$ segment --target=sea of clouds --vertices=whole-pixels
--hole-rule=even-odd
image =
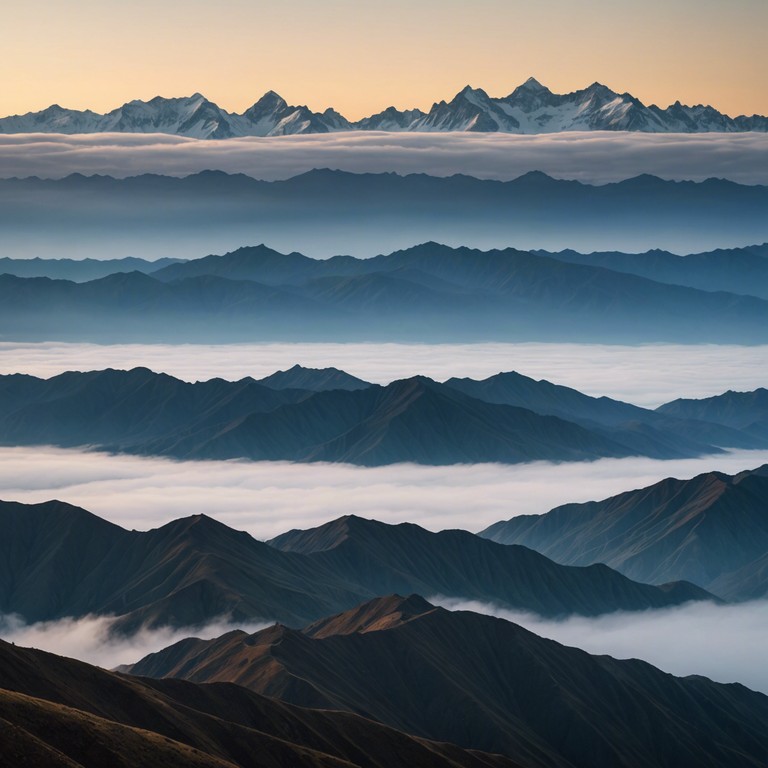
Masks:
[[[410,464],[365,468],[345,464],[230,461],[184,461],[37,446],[0,448],[0,484],[3,499],[31,503],[59,499],[82,507],[127,529],[147,530],[184,516],[203,513],[259,539],[269,539],[290,529],[315,527],[343,515],[353,514],[390,523],[413,522],[432,530],[459,528],[478,531],[495,522],[522,514],[541,514],[560,504],[606,498],[626,490],[643,487],[671,476],[685,478],[713,470],[732,473],[768,464],[768,451],[736,451],[708,457],[665,461],[646,458],[603,459],[592,462],[458,465],[439,467]]]
[[[219,377],[234,381],[249,376],[257,379],[298,364],[313,368],[334,366],[372,383],[382,384],[420,374],[442,382],[451,377],[484,378],[506,370],[578,389],[592,396],[607,396],[645,407],[655,407],[679,397],[701,398],[720,394],[730,389],[745,391],[768,385],[768,346],[651,344],[637,345],[550,343],[405,344],[401,343],[324,343],[200,344],[120,344],[0,342],[0,374],[25,373],[45,378],[70,370],[125,369],[142,366],[189,381]]]
[[[394,523],[412,521],[432,530],[462,528],[477,531],[494,522],[521,514],[542,514],[558,504],[599,499],[672,476],[685,478],[711,470],[733,473],[768,463],[768,451],[735,451],[722,455],[675,461],[630,458],[559,464],[541,462],[517,465],[486,464],[445,467],[406,465],[372,468],[343,465],[235,461],[187,462],[35,446],[0,448],[0,485],[2,499],[32,503],[57,498],[78,505],[125,528],[147,530],[189,514],[203,513],[264,540],[289,529],[315,526],[347,513]],[[511,369],[598,395],[605,394],[649,407],[682,395],[701,397],[731,389],[751,389],[765,384],[768,347],[651,345],[637,347],[561,344],[406,345],[394,344],[138,345],[40,344],[1,343],[0,373],[26,372],[49,377],[64,370],[144,365],[188,379],[259,377],[298,362],[311,367],[336,366],[379,384],[420,372],[441,380],[453,375],[480,377]],[[661,611],[551,621],[476,603],[441,599],[453,608],[477,610],[511,619],[544,636],[597,653],[642,658],[674,674],[704,674],[722,682],[737,681],[768,693],[764,648],[768,619],[768,602],[728,606],[697,604]],[[144,630],[129,638],[113,636],[109,617],[89,617],[28,625],[17,617],[1,616],[0,637],[110,667],[132,662],[189,634],[211,638],[231,628],[225,617],[203,628]],[[244,627],[253,632],[263,624]]]
[[[572,132],[538,135],[447,133],[347,132],[265,138],[253,137],[219,140],[199,140],[161,134],[88,134],[84,135],[38,134],[0,135],[0,177],[62,177],[74,172],[125,177],[147,172],[182,176],[208,169],[247,174],[263,180],[285,179],[315,168],[331,168],[354,172],[425,173],[442,177],[458,173],[484,178],[507,180],[537,169],[558,178],[576,179],[588,183],[605,183],[647,173],[674,180],[719,177],[746,184],[768,184],[768,133],[713,134],[650,134],[626,132]]]
[[[517,623],[537,634],[594,654],[605,654],[618,658],[639,658],[677,676],[703,675],[721,683],[739,682],[748,687],[768,694],[768,666],[766,662],[766,638],[768,634],[768,600],[731,605],[718,605],[710,602],[690,603],[681,607],[639,612],[619,612],[594,618],[572,617],[558,621],[503,609],[491,604],[433,596],[429,602],[454,610],[465,610],[491,615]]]

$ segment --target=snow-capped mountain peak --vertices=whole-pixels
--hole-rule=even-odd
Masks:
[[[56,103],[40,111],[0,119],[0,133],[93,133],[104,132],[165,133],[205,139],[223,139],[239,136],[272,136],[302,133],[325,133],[333,131],[366,130],[442,132],[455,131],[498,132],[528,134],[596,130],[699,133],[717,131],[731,132],[754,131],[768,132],[768,117],[756,115],[731,118],[706,105],[685,106],[678,100],[668,107],[647,106],[629,93],[619,93],[597,81],[583,89],[565,94],[555,94],[532,76],[505,97],[491,97],[485,90],[466,85],[449,101],[435,102],[427,113],[417,109],[400,110],[392,106],[376,114],[353,123],[331,107],[316,113],[304,105],[293,106],[271,89],[242,114],[227,112],[198,93],[179,98],[154,97],[148,101],[133,100],[105,114],[65,109]]]

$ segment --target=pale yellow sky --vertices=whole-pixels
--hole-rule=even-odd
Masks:
[[[55,103],[72,108],[107,111],[133,98],[189,95],[197,90],[229,111],[243,111],[270,88],[294,104],[304,103],[319,111],[331,105],[353,120],[390,106],[428,108],[434,100],[449,99],[467,83],[501,97],[532,75],[556,92],[568,92],[597,80],[621,92],[628,91],[645,102],[666,106],[677,99],[689,104],[708,103],[729,114],[768,114],[768,0],[475,0],[471,3],[454,0],[285,0],[279,3],[254,0],[132,0],[33,0],[4,7],[0,43],[0,116],[39,109]]]

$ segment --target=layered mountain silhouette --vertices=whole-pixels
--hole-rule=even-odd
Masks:
[[[424,175],[370,174],[317,169],[284,181],[264,182],[242,175],[208,171],[181,178],[148,174],[124,179],[74,174],[63,179],[0,179],[0,223],[4,233],[0,256],[92,257],[141,256],[146,259],[183,258],[234,249],[243,244],[265,242],[281,249],[325,257],[345,252],[369,257],[431,241],[490,249],[515,246],[553,251],[641,251],[663,247],[682,254],[736,244],[768,242],[768,187],[757,185],[740,185],[717,178],[699,182],[673,182],[646,175],[602,186],[555,179],[534,171],[511,181],[482,180],[460,175],[443,178]]]
[[[717,396],[701,399],[679,399],[661,406],[656,410],[663,415],[678,418],[686,418],[703,419],[730,427],[761,438],[768,436],[768,391],[763,387],[750,392],[741,392],[729,391]]]
[[[197,685],[178,680],[149,680],[112,673],[80,662],[31,649],[22,648],[0,641],[0,748],[5,764],[54,768],[104,768],[111,765],[132,768],[161,765],[183,768],[353,768],[384,768],[420,765],[436,768],[518,768],[511,759],[424,740],[349,713],[325,711],[293,706],[230,684]]]
[[[431,341],[512,340],[717,341],[764,342],[768,325],[768,301],[750,296],[706,291],[659,282],[605,268],[573,264],[514,249],[483,251],[427,243],[370,260],[344,257],[316,261],[295,253],[285,255],[261,246],[166,266],[149,275],[140,272],[118,273],[84,283],[0,275],[0,318],[6,339],[131,340],[135,341],[354,340],[414,340]]]
[[[678,101],[664,109],[653,105],[647,106],[628,93],[620,94],[597,82],[585,88],[566,94],[556,94],[531,77],[505,97],[492,99],[483,89],[466,86],[452,100],[436,102],[427,113],[417,109],[401,110],[391,107],[353,123],[330,107],[320,114],[304,106],[291,106],[273,90],[268,92],[241,114],[228,112],[198,93],[182,98],[155,98],[147,102],[135,99],[105,114],[67,109],[55,104],[41,111],[0,118],[0,133],[96,133],[100,132],[163,133],[206,139],[225,139],[238,136],[272,136],[357,130],[413,131],[461,131],[533,134],[580,130],[594,130],[697,133],[702,132],[768,131],[768,118],[759,115],[730,117],[707,105],[685,106]]]
[[[386,594],[394,591],[444,595],[473,595],[475,599],[518,605],[527,602],[529,610],[549,616],[571,611],[562,600],[567,593],[570,604],[581,606],[578,612],[588,614],[592,609],[595,593],[614,591],[614,600],[636,605],[670,599],[677,602],[706,598],[706,593],[681,583],[663,585],[664,598],[647,586],[618,582],[610,569],[598,568],[588,574],[553,570],[547,561],[539,559],[529,549],[489,549],[481,538],[461,530],[432,533],[414,524],[390,525],[353,516],[347,516],[310,530],[294,530],[272,539],[269,544],[285,552],[301,553],[317,564],[348,580],[362,580],[373,594]]]
[[[192,384],[145,368],[66,373],[46,379],[19,374],[0,376],[0,445],[49,444],[188,459],[232,459],[344,462],[370,466],[407,462],[436,465],[485,462],[515,463],[536,460],[573,461],[641,455],[657,458],[675,458],[720,452],[714,444],[754,448],[767,444],[758,436],[722,425],[667,417],[612,400],[590,398],[575,391],[508,373],[498,377],[525,383],[514,398],[507,386],[506,402],[494,401],[484,383],[451,380],[443,385],[420,375],[385,385],[368,385],[335,369],[322,371],[296,368],[258,382],[248,378],[233,382],[217,379]],[[281,388],[281,383],[303,382],[307,389]]]
[[[117,616],[116,630],[130,632],[144,625],[198,626],[221,616],[236,621],[278,620],[295,627],[351,607],[396,586],[431,594],[493,601],[508,607],[554,616],[576,613],[592,615],[619,610],[640,610],[680,604],[689,600],[712,599],[711,595],[688,583],[673,583],[659,587],[636,583],[602,565],[585,568],[563,567],[524,547],[500,545],[465,532],[430,533],[416,526],[390,526],[357,518],[343,518],[315,532],[288,534],[273,547],[202,515],[179,519],[149,532],[127,531],[66,503],[54,501],[33,505],[0,501],[0,554],[5,567],[0,573],[0,613],[16,613],[28,622],[89,615]],[[327,551],[304,551],[298,542],[321,538]]]
[[[616,252],[603,252],[583,254],[572,251],[561,251],[556,253],[538,252],[563,261],[593,266],[600,266],[616,271],[634,274],[660,282],[682,285],[708,291],[726,291],[731,293],[753,295],[768,300],[768,243],[741,248],[720,249],[682,256],[661,250],[654,250],[643,253],[631,254]]]
[[[765,597],[768,593],[768,509],[768,466],[730,476],[717,472],[706,473],[687,480],[667,479],[646,488],[626,492],[602,501],[564,505],[540,516],[522,516],[490,526],[479,535],[499,542],[522,544],[538,551],[558,562],[577,565],[599,562],[607,564],[633,579],[654,582],[682,579],[691,581],[726,599],[749,599]]]
[[[257,633],[233,632],[211,641],[184,640],[131,666],[131,673],[161,678],[179,677],[198,682],[232,682],[291,703],[357,713],[422,737],[451,741],[461,746],[503,753],[523,765],[583,768],[654,768],[687,765],[740,768],[763,765],[768,755],[768,698],[738,685],[721,685],[702,677],[676,678],[638,660],[619,661],[607,656],[595,656],[543,639],[510,622],[469,612],[452,612],[432,606],[421,597],[383,597],[298,631],[278,625]]]
[[[164,258],[152,261],[135,257],[129,257],[113,259],[101,259],[87,258],[83,259],[53,258],[18,258],[2,257],[0,261],[0,274],[7,274],[19,277],[43,277],[81,282],[103,278],[119,272],[133,272],[152,273],[177,261],[176,259]]]

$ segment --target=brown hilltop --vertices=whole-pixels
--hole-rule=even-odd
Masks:
[[[353,712],[425,738],[452,741],[464,747],[504,753],[525,766],[575,768],[675,768],[687,764],[707,768],[763,766],[768,755],[768,698],[738,685],[721,685],[700,677],[676,678],[638,660],[619,661],[606,656],[595,656],[541,638],[510,622],[469,612],[452,612],[433,606],[420,598],[384,597],[299,631],[277,626],[253,635],[233,634],[191,646],[172,646],[133,665],[133,673],[158,677],[177,676],[196,681],[229,681],[296,704]]]
[[[3,764],[58,768],[143,768],[157,764],[185,768],[380,768],[422,766],[429,768],[519,768],[515,762],[501,756],[463,750],[450,744],[440,744],[413,737],[349,713],[316,711],[272,700],[238,686],[226,684],[198,685],[179,680],[153,681],[112,673],[83,663],[39,651],[16,647],[0,641],[0,752]]]

